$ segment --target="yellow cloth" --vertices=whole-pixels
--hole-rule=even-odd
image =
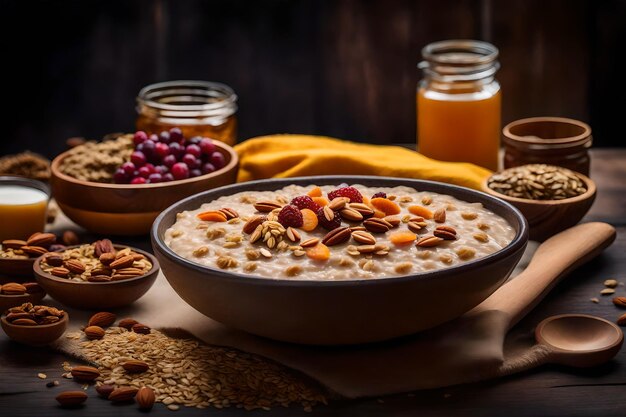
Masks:
[[[319,175],[370,175],[413,178],[445,182],[480,190],[482,181],[490,174],[488,170],[469,163],[454,163],[437,161],[426,157],[416,152],[402,147],[361,144],[327,137],[304,135],[283,134],[253,138],[235,146],[240,159],[240,167],[238,177],[239,182],[268,178],[277,178]]]

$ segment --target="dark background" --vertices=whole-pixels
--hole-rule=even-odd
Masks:
[[[239,140],[258,135],[289,132],[329,135],[353,140],[378,143],[415,141],[415,87],[420,75],[416,69],[422,47],[431,41],[453,38],[472,38],[490,41],[500,48],[502,68],[497,76],[503,87],[503,123],[524,117],[543,115],[567,116],[589,122],[594,130],[595,146],[624,146],[621,129],[624,105],[611,106],[611,98],[623,103],[626,87],[620,74],[626,69],[626,2],[617,0],[592,1],[574,0],[396,0],[261,0],[255,1],[233,0],[1,0],[1,35],[4,102],[2,113],[3,134],[0,143],[0,155],[30,149],[52,156],[65,148],[65,139],[72,136],[98,138],[109,132],[134,130],[136,92],[143,86],[158,81],[184,79],[220,81],[232,86],[239,96]]]

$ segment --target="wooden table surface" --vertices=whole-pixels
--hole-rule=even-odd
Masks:
[[[314,408],[312,414],[322,416],[388,415],[399,416],[569,416],[626,416],[626,347],[612,361],[598,368],[586,370],[571,369],[559,366],[547,366],[531,371],[492,381],[380,398],[337,402]],[[599,186],[597,199],[585,221],[606,221],[617,228],[617,238],[614,244],[599,257],[572,273],[531,313],[517,326],[530,330],[541,320],[551,315],[563,313],[588,313],[614,321],[621,312],[611,304],[611,297],[602,297],[599,293],[605,279],[614,278],[622,282],[626,281],[626,150],[594,150],[591,176]],[[103,400],[92,397],[84,408],[73,410],[64,410],[57,406],[54,397],[63,389],[77,389],[75,382],[60,378],[60,365],[66,358],[61,354],[44,349],[29,348],[10,342],[3,332],[0,336],[0,416],[132,416],[140,413],[135,406],[114,406]],[[212,409],[202,410],[182,408],[176,413],[193,416],[210,414],[225,416],[262,415],[279,416],[308,415],[299,406],[288,409],[248,412],[233,408],[221,410]],[[48,374],[48,380],[58,379],[61,387],[45,388],[46,381],[36,378],[39,371]],[[172,415],[163,405],[157,403],[151,415]],[[124,243],[147,247],[147,241],[129,241]],[[625,286],[619,286],[617,294],[626,295]],[[600,297],[600,303],[594,304],[589,300],[593,297]]]

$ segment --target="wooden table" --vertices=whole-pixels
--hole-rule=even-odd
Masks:
[[[352,416],[356,415],[433,416],[626,416],[626,347],[609,364],[589,370],[579,370],[556,366],[548,366],[521,374],[488,382],[365,400],[338,402],[314,408],[313,414],[327,416]],[[626,281],[626,150],[607,150],[593,151],[592,177],[598,184],[598,198],[585,221],[603,221],[613,224],[618,230],[617,240],[604,254],[571,274],[529,315],[518,326],[529,330],[546,316],[563,313],[588,313],[614,321],[621,312],[612,305],[610,298],[599,296],[604,280],[610,278]],[[135,416],[139,413],[135,406],[114,406],[103,400],[92,398],[84,408],[73,410],[64,410],[56,406],[54,398],[61,389],[76,389],[76,383],[60,378],[60,365],[66,358],[61,354],[45,350],[25,347],[12,342],[2,333],[0,337],[0,416],[7,416]],[[267,412],[245,412],[238,409],[214,410],[200,410],[183,408],[176,413],[196,416],[209,414],[225,416],[256,415]],[[273,416],[310,415],[297,406],[289,409],[275,409],[266,414]],[[48,380],[58,379],[62,387],[46,388],[45,382],[36,377],[39,372],[49,374]],[[151,411],[152,415],[171,415],[172,411],[159,404]],[[125,243],[147,247],[147,241],[130,241]],[[600,297],[600,304],[590,302],[591,297]],[[626,287],[620,286],[617,293],[626,294]]]

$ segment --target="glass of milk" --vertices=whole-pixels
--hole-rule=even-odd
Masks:
[[[18,239],[25,240],[34,233],[43,231],[46,223],[46,213],[50,192],[48,186],[42,182],[26,178],[9,176],[0,176],[0,242],[9,239]]]

